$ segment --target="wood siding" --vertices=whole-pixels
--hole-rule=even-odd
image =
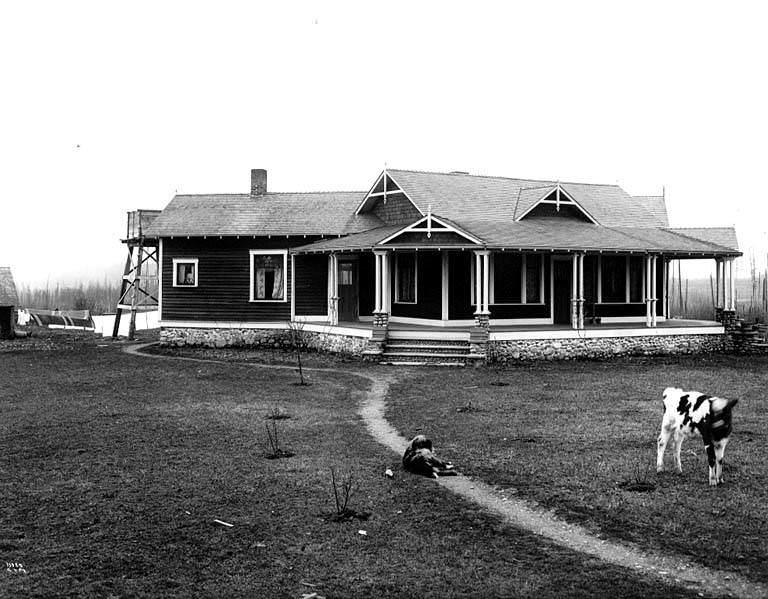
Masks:
[[[188,239],[163,239],[162,272],[162,320],[259,322],[264,321],[289,320],[291,313],[291,261],[289,256],[287,262],[288,272],[285,281],[286,302],[250,302],[250,250],[268,249],[274,251],[313,242],[317,237],[269,238],[260,238]],[[198,258],[198,287],[173,287],[173,258]]]
[[[328,255],[298,255],[294,257],[295,271],[294,284],[295,296],[295,314],[299,316],[314,316],[327,315],[328,307]]]

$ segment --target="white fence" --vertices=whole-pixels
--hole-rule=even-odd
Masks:
[[[159,327],[159,315],[158,311],[152,311],[148,312],[140,312],[136,314],[136,330],[154,329]],[[92,317],[95,325],[95,333],[105,336],[111,336],[113,331],[115,316],[113,313],[106,315],[98,315]],[[130,312],[122,313],[118,335],[127,337],[130,320]]]

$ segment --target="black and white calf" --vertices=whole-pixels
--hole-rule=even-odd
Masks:
[[[686,392],[681,389],[669,387],[663,391],[664,414],[658,441],[657,464],[657,473],[664,470],[663,456],[668,442],[671,438],[677,472],[682,472],[680,453],[682,441],[687,437],[698,434],[702,437],[707,454],[709,467],[709,485],[714,486],[723,482],[722,471],[723,454],[732,431],[731,417],[733,408],[738,400],[729,400],[709,396],[696,392]]]

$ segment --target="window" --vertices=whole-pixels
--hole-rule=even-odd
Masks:
[[[395,289],[396,293],[395,302],[400,303],[417,303],[416,289],[417,285],[417,280],[416,253],[397,253],[395,266],[396,274],[396,282]]]
[[[543,272],[542,255],[532,254],[497,253],[492,256],[491,273],[492,282],[491,297],[491,303],[495,305],[509,304],[542,303]]]
[[[542,266],[543,256],[531,255],[526,255],[526,303],[541,303],[541,282],[543,278]]]
[[[522,256],[519,254],[502,253],[493,255],[494,304],[517,303],[521,303],[521,295],[522,281],[521,277],[522,269]]]
[[[644,288],[644,258],[641,256],[631,256],[629,259],[629,280],[630,302],[643,302],[644,300],[643,294]]]
[[[626,287],[626,273],[627,261],[625,256],[602,256],[601,261],[601,276],[602,294],[601,301],[604,303],[625,303],[627,290]]]
[[[285,289],[286,285],[287,261],[287,250],[250,250],[250,257],[251,262],[250,269],[251,291],[250,301],[256,302],[277,301],[286,301]]]
[[[339,263],[339,277],[338,284],[342,286],[348,286],[353,284],[353,265],[347,262]]]
[[[173,258],[173,270],[174,274],[173,287],[197,287],[198,281],[198,259],[185,258],[181,259]]]

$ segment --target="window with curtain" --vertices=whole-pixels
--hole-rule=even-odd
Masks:
[[[499,253],[493,255],[493,266],[494,304],[517,303],[521,303],[521,293],[522,281],[521,277],[522,269],[522,258],[521,254]]]
[[[396,253],[396,302],[401,303],[416,303],[416,253]]]
[[[173,285],[176,287],[197,287],[197,259],[174,259],[174,278]]]
[[[252,266],[252,301],[285,301],[285,253],[263,253],[251,252]]]
[[[626,257],[622,256],[602,256],[601,261],[601,274],[602,302],[607,303],[626,303]]]

